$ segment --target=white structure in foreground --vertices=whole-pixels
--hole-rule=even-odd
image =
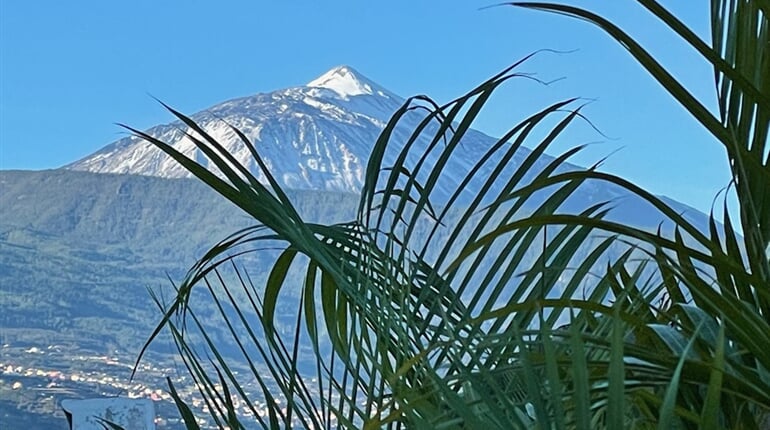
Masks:
[[[149,399],[133,399],[117,398],[105,398],[74,400],[62,400],[62,407],[67,415],[71,430],[104,430],[103,419],[121,427],[125,430],[155,430],[155,412],[153,402]]]

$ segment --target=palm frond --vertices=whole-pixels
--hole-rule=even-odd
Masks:
[[[190,129],[189,138],[212,162],[212,172],[149,134],[131,130],[160,148],[254,219],[258,225],[234,234],[209,250],[182,280],[172,303],[158,303],[165,315],[149,341],[167,327],[217,426],[240,427],[234,404],[246,404],[262,428],[509,428],[726,427],[755,426],[770,412],[770,276],[770,210],[767,137],[770,120],[768,70],[767,4],[755,0],[712,1],[712,47],[653,0],[638,1],[713,64],[721,109],[716,117],[631,36],[601,16],[577,7],[545,3],[510,3],[580,18],[598,25],[633,55],[726,149],[740,206],[741,237],[725,209],[721,225],[712,214],[705,232],[656,196],[619,177],[566,164],[579,147],[551,159],[544,154],[582,114],[575,98],[554,104],[523,120],[488,148],[465,149],[469,131],[496,88],[517,75],[512,66],[444,106],[425,96],[411,97],[392,117],[373,146],[355,219],[332,226],[304,221],[250,142],[236,129],[267,179],[264,185],[190,118],[171,110]],[[659,211],[674,227],[669,231],[650,231],[607,219],[612,207],[604,202],[574,210],[568,205],[589,182],[620,188]],[[237,260],[261,248],[278,246],[273,265],[258,287]],[[237,346],[237,360],[228,356],[208,331],[214,320]],[[194,288],[215,304],[217,315],[202,317],[195,311]],[[244,388],[251,380],[260,388],[258,399]],[[175,396],[183,415],[190,410]]]

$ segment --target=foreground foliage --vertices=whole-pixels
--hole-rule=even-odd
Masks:
[[[422,96],[409,99],[386,126],[372,151],[355,221],[328,226],[304,222],[247,139],[241,136],[269,181],[263,185],[193,121],[172,110],[193,132],[189,136],[219,169],[212,173],[166,144],[134,129],[260,223],[237,233],[210,249],[179,284],[177,298],[164,306],[165,316],[156,332],[168,327],[214,418],[221,427],[241,428],[235,404],[245,404],[261,427],[350,428],[759,428],[770,410],[770,195],[767,137],[770,120],[770,34],[767,1],[712,1],[712,44],[705,43],[655,1],[638,0],[713,65],[719,100],[718,116],[713,115],[631,37],[605,19],[579,8],[545,3],[516,3],[512,5],[579,17],[599,26],[631,53],[726,149],[733,179],[728,191],[739,200],[741,236],[725,204],[719,224],[713,214],[704,232],[658,198],[627,181],[591,168],[577,172],[564,163],[579,147],[551,160],[542,154],[581,114],[576,99],[551,105],[519,123],[476,160],[459,184],[447,180],[445,169],[452,157],[465,156],[460,141],[494,90],[515,75],[515,65],[443,107]],[[563,209],[580,185],[603,180],[628,190],[658,209],[675,227],[652,232],[606,220],[609,204],[599,203],[573,214]],[[281,250],[263,286],[255,287],[246,269],[235,264],[239,254],[278,244]],[[206,334],[206,323],[226,324],[251,372],[244,379]],[[192,288],[209,289],[220,315],[198,315],[189,295]],[[421,115],[419,125],[404,139],[393,130],[408,116]],[[188,407],[179,400],[180,410],[192,429],[196,426]],[[523,161],[513,157],[524,144],[533,149]],[[252,379],[262,390],[246,393],[244,385]],[[275,323],[289,313],[295,322],[290,326]],[[302,273],[300,286],[293,285],[294,273]]]

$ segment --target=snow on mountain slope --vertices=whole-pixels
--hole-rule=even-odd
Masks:
[[[296,189],[318,189],[354,192],[361,188],[366,163],[372,144],[391,115],[403,103],[403,99],[372,82],[348,66],[340,66],[331,70],[304,86],[230,100],[193,115],[193,119],[222,144],[242,163],[259,175],[259,170],[246,147],[228,125],[238,128],[255,144],[273,173],[286,187]],[[134,137],[127,137],[111,144],[95,153],[65,167],[69,169],[105,173],[125,173],[165,177],[180,177],[189,176],[188,172],[173,160],[144,140]],[[148,133],[206,165],[208,161],[185,134],[190,130],[179,122],[152,127]]]
[[[287,189],[358,192],[363,184],[367,161],[376,139],[391,116],[403,104],[404,99],[382,87],[348,66],[338,66],[326,72],[306,85],[230,100],[190,116],[263,182],[264,177],[247,148],[229,126],[237,127],[254,143],[274,177]],[[102,173],[124,173],[163,177],[186,177],[191,175],[175,161],[147,142],[137,137],[126,137],[64,168]],[[611,218],[654,229],[663,218],[653,208],[615,187],[592,182],[583,186],[568,202],[568,208],[579,211],[598,201],[615,200],[618,204]],[[432,200],[445,200],[471,166],[497,139],[470,129],[444,171]],[[211,168],[207,159],[187,136],[190,129],[179,121],[149,129],[148,134],[172,145],[184,154]],[[405,142],[421,117],[421,113],[414,113],[402,120],[403,127],[397,128],[393,138]],[[530,151],[522,147],[515,156],[511,167],[498,175],[500,186],[515,166],[523,161]],[[416,164],[418,155],[431,143],[427,134],[416,141],[411,165]],[[554,159],[544,154],[537,160],[534,171],[538,171]],[[395,154],[387,153],[385,164],[393,161]],[[697,218],[705,226],[705,216],[697,212]],[[437,157],[435,153],[427,160],[428,166]],[[473,183],[466,189],[473,190],[479,183]],[[682,210],[692,213],[692,209],[681,205]],[[482,176],[492,173],[487,169],[482,169]],[[579,168],[569,164],[564,168]],[[420,181],[426,180],[424,176],[418,175]]]

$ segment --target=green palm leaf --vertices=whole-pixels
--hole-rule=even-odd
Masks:
[[[264,185],[190,118],[171,110],[190,130],[189,138],[214,166],[211,171],[146,133],[131,130],[160,148],[254,219],[257,226],[238,232],[216,245],[191,268],[170,304],[156,301],[165,314],[148,343],[167,327],[218,426],[239,427],[234,398],[247,404],[260,427],[351,428],[555,428],[634,427],[757,426],[770,410],[770,304],[768,248],[770,244],[770,180],[767,143],[770,91],[766,70],[770,68],[766,1],[712,1],[712,46],[708,46],[655,1],[639,1],[714,65],[720,104],[719,117],[712,114],[639,44],[614,24],[591,12],[576,7],[544,3],[511,3],[581,18],[597,25],[622,44],[659,83],[725,146],[731,165],[743,237],[737,233],[726,210],[721,225],[713,217],[703,232],[660,199],[629,182],[591,167],[582,171],[565,164],[579,147],[551,160],[543,154],[582,115],[575,99],[556,103],[521,121],[483,153],[474,154],[468,168],[455,183],[447,174],[457,157],[468,157],[462,142],[496,88],[517,75],[513,66],[443,106],[424,96],[410,98],[392,117],[373,146],[355,220],[331,226],[305,222],[248,139],[236,129],[267,179]],[[574,213],[563,208],[590,181],[620,187],[660,211],[675,227],[672,233],[644,230],[605,219],[611,207],[603,202]],[[256,286],[238,259],[264,248],[278,249],[264,283]],[[238,360],[227,357],[206,328],[219,323],[237,346]],[[194,307],[200,293],[217,306],[217,315],[199,316]],[[259,388],[258,396],[248,392],[235,364],[241,365]],[[181,412],[189,419],[189,409],[176,397]],[[291,314],[290,328],[276,317]],[[312,366],[299,365],[310,350]]]

